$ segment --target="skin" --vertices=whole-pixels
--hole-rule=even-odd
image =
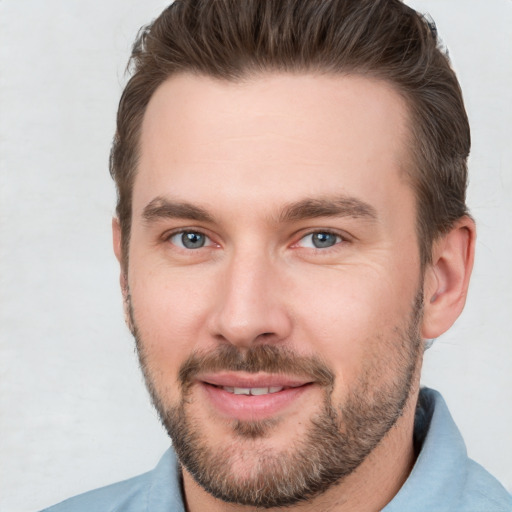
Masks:
[[[402,175],[409,162],[407,115],[405,103],[389,84],[355,76],[265,74],[236,84],[183,74],[171,78],[155,92],[148,106],[142,126],[140,161],[133,192],[133,212],[128,269],[123,266],[119,224],[113,221],[114,248],[122,267],[121,286],[131,299],[132,319],[136,325],[155,392],[167,406],[177,406],[183,394],[177,377],[181,365],[194,352],[207,352],[229,343],[242,351],[259,344],[275,344],[306,357],[316,357],[328,364],[335,377],[331,398],[334,404],[343,404],[358,384],[358,377],[370,367],[369,382],[375,389],[393,383],[399,369],[397,331],[406,329],[417,292],[423,290],[425,307],[419,328],[422,338],[435,338],[450,326],[463,308],[472,263],[475,233],[472,220],[464,218],[433,247],[433,263],[422,273],[416,234],[416,205],[413,191]],[[287,510],[381,510],[398,491],[414,464],[412,437],[414,410],[418,394],[421,352],[404,413],[355,472],[323,494]],[[188,413],[203,429],[204,441],[213,448],[232,446],[247,456],[233,463],[233,475],[250,475],[259,449],[280,453],[292,448],[304,434],[326,391],[314,384],[271,417],[276,420],[270,434],[256,441],[235,436],[229,419],[210,400],[199,383],[191,386]],[[184,469],[183,478],[188,511],[255,510],[249,507],[227,504],[209,495]],[[352,210],[309,217],[303,213],[285,216],[291,205],[310,200],[339,203],[340,198],[354,200],[366,209],[364,214]],[[183,230],[203,233],[208,237],[206,246],[192,250],[181,246]],[[334,232],[336,244],[319,250],[312,245],[312,232]],[[182,208],[178,217],[175,206],[162,215],[162,202],[192,205],[208,214],[202,219]]]

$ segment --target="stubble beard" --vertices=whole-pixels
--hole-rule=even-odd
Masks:
[[[327,365],[319,359],[300,356],[278,345],[255,345],[243,353],[231,345],[225,345],[208,354],[192,354],[182,365],[180,370],[181,398],[178,404],[168,404],[163,392],[157,390],[153,373],[129,303],[132,332],[135,338],[140,363],[151,398],[163,424],[172,440],[179,461],[201,487],[213,496],[225,502],[262,508],[285,507],[314,498],[341,482],[356,469],[377,446],[402,415],[414,385],[422,345],[419,330],[422,313],[422,289],[415,298],[409,321],[405,328],[395,328],[396,338],[381,341],[387,345],[395,371],[393,379],[382,384],[383,365],[368,364],[342,404],[335,405],[332,398],[334,375]],[[311,417],[305,435],[281,451],[265,447],[264,439],[271,436],[278,422],[274,420],[254,421],[233,421],[231,425],[231,443],[216,449],[209,445],[205,431],[208,426],[195,421],[189,410],[193,376],[200,372],[217,370],[280,373],[309,376],[324,388],[323,403]],[[249,469],[241,476],[232,468],[246,462]]]

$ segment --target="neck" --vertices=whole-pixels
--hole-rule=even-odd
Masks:
[[[325,512],[376,512],[385,507],[398,492],[406,480],[415,462],[413,443],[414,416],[419,390],[419,384],[411,393],[403,414],[378,445],[355,471],[323,494],[314,498],[285,508],[289,512],[311,512],[321,510]],[[187,471],[183,468],[183,481],[187,512],[201,512],[205,510],[212,512],[255,512],[259,509],[249,506],[226,503],[212,496],[196,483]],[[279,508],[266,509],[267,512],[275,512],[285,509]]]

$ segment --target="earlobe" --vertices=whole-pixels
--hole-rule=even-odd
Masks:
[[[118,219],[114,217],[112,221],[113,250],[120,265],[120,285],[123,297],[123,307],[126,325],[127,325],[131,332],[133,332],[131,318],[130,320],[129,305],[129,291],[123,257],[121,227]]]
[[[118,219],[114,217],[112,220],[112,229],[113,249],[120,266],[120,283],[121,289],[123,293],[123,297],[126,297],[127,293],[127,289],[126,274],[124,266],[122,246],[122,237],[120,224]]]
[[[118,218],[114,217],[112,219],[112,233],[113,247],[114,253],[119,263],[122,268],[122,250],[121,233],[121,229],[120,224]]]
[[[128,289],[126,275],[126,271],[124,263],[122,247],[122,236],[121,227],[118,219],[114,217],[112,220],[112,229],[113,249],[120,266],[120,284],[123,295],[126,301],[127,291]]]
[[[427,339],[436,338],[451,327],[464,308],[471,272],[473,267],[476,232],[474,221],[466,216],[457,222],[451,230],[434,243],[432,261],[425,271],[424,290],[424,312],[422,326],[422,338]]]

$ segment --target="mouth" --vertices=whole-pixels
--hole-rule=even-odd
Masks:
[[[220,373],[200,376],[196,381],[204,393],[206,399],[215,413],[229,419],[236,419],[242,421],[259,421],[272,418],[284,413],[297,405],[303,395],[313,388],[314,382],[288,376],[258,374],[254,375],[230,373]]]
[[[261,396],[269,394],[277,393],[290,388],[286,388],[283,386],[261,387],[246,388],[248,387],[215,386],[215,387],[219,387],[228,393],[232,393],[236,395],[242,395]]]

